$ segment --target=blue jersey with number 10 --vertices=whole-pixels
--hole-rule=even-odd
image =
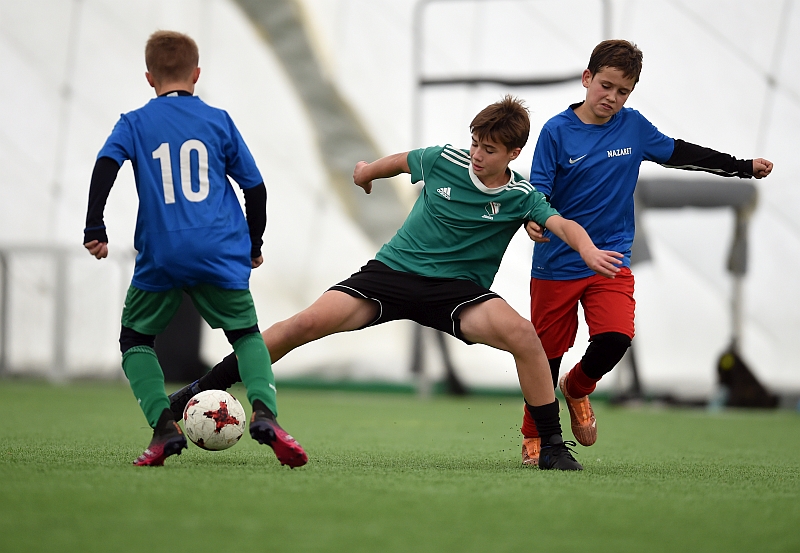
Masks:
[[[157,97],[141,108],[122,115],[97,157],[110,157],[122,165],[126,159],[132,162],[139,199],[134,245],[138,253],[132,284],[142,290],[155,292],[204,283],[228,289],[247,289],[251,267],[251,245],[247,223],[228,175],[243,189],[259,185],[263,180],[251,154],[231,119],[225,111],[207,106],[197,96],[176,96]]]

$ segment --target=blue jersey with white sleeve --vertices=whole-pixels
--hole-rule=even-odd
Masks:
[[[251,242],[245,217],[228,175],[244,190],[259,185],[263,180],[251,154],[227,112],[209,106],[195,96],[172,94],[155,98],[141,108],[122,115],[97,157],[110,157],[121,166],[128,159],[132,163],[139,200],[134,245],[138,253],[132,283],[138,289],[155,292],[204,283],[228,289],[247,289],[251,268]]]
[[[630,257],[635,229],[633,196],[642,160],[665,163],[673,153],[674,140],[663,134],[636,110],[624,107],[603,125],[584,124],[573,111],[577,104],[548,120],[542,129],[534,151],[529,183],[547,196],[551,205],[565,218],[573,220],[582,225],[598,248],[624,253],[624,266],[630,266]],[[593,275],[578,253],[548,230],[544,232],[551,242],[535,244],[531,276],[538,279],[569,280]]]

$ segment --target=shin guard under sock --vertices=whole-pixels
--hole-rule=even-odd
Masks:
[[[170,402],[165,391],[163,373],[153,348],[146,346],[136,346],[127,350],[122,356],[122,366],[134,394],[151,428],[155,428],[164,410],[170,408]]]

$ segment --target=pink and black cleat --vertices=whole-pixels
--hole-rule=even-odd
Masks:
[[[163,466],[167,457],[177,454],[180,455],[182,450],[187,448],[187,442],[185,437],[178,424],[173,420],[160,420],[154,431],[153,437],[148,447],[133,463],[136,466]]]
[[[307,463],[308,457],[300,444],[280,426],[277,422],[262,411],[254,410],[249,427],[251,437],[259,443],[269,445],[273,450],[281,465],[287,465],[291,468],[300,467]]]

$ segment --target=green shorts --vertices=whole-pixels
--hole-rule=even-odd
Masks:
[[[206,284],[201,284],[196,286],[162,292],[150,292],[141,290],[131,285],[128,290],[122,315],[122,325],[145,335],[157,335],[163,332],[177,311],[181,303],[184,291],[188,294],[200,314],[211,327],[226,330],[237,330],[249,328],[257,324],[257,317],[250,290],[229,290]]]

